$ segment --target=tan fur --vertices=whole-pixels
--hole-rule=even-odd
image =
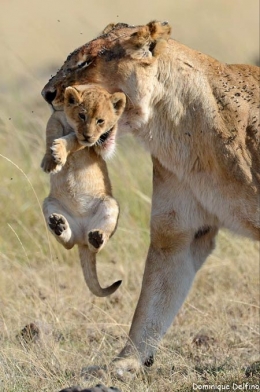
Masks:
[[[141,363],[150,365],[158,342],[167,330],[189,291],[196,272],[214,247],[215,237],[219,228],[224,227],[259,241],[260,237],[259,206],[260,172],[259,67],[247,65],[228,65],[187,47],[169,38],[170,28],[167,23],[152,22],[145,26],[132,26],[117,24],[106,33],[83,46],[72,53],[58,72],[43,89],[42,94],[57,109],[63,106],[65,87],[75,82],[81,84],[98,83],[111,92],[122,90],[128,98],[126,108],[119,122],[120,131],[132,131],[152,154],[154,171],[151,222],[151,241],[146,263],[141,293],[130,331],[128,344],[120,354],[121,359],[113,364],[121,375],[133,366],[132,356],[137,355]],[[85,62],[83,68],[73,71],[82,58]],[[139,366],[135,361],[135,369]]]
[[[119,211],[118,204],[113,198],[106,165],[103,156],[107,155],[108,143],[113,147],[117,126],[117,122],[124,108],[125,102],[125,96],[121,93],[110,94],[97,86],[77,88],[70,87],[66,89],[64,111],[57,111],[53,113],[48,123],[46,133],[47,145],[52,145],[51,150],[47,151],[42,163],[43,170],[57,174],[51,174],[51,188],[49,197],[44,200],[43,209],[47,224],[50,230],[55,237],[65,248],[69,249],[78,244],[81,263],[85,279],[89,288],[95,295],[104,296],[112,294],[119,286],[121,281],[115,283],[106,289],[102,289],[99,284],[96,271],[96,253],[101,250],[107,241],[113,234],[116,229]],[[102,144],[100,141],[100,137],[113,127],[108,138]],[[102,118],[102,124],[96,120]],[[89,139],[86,143],[83,135]]]

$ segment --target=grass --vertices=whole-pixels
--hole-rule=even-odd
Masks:
[[[108,363],[124,344],[139,294],[145,259],[149,243],[149,223],[152,171],[150,157],[130,135],[119,140],[117,155],[108,165],[115,196],[119,202],[121,210],[118,230],[97,259],[101,284],[108,284],[117,279],[123,279],[122,287],[110,298],[96,298],[87,290],[82,274],[76,250],[66,251],[48,233],[41,211],[41,204],[49,189],[48,177],[39,168],[44,149],[44,130],[49,113],[40,96],[40,91],[49,76],[64,59],[69,51],[81,43],[82,38],[67,13],[62,13],[68,27],[57,29],[58,5],[53,6],[53,20],[44,19],[46,4],[38,15],[34,5],[27,21],[27,46],[23,43],[27,57],[22,58],[18,38],[24,39],[24,32],[16,33],[15,40],[7,26],[0,43],[10,61],[0,67],[3,82],[0,97],[0,208],[1,214],[0,239],[0,392],[15,392],[56,391],[68,385],[91,386],[94,382],[81,380],[80,371],[83,366]],[[216,249],[199,272],[190,293],[158,351],[155,365],[126,384],[108,378],[107,385],[117,385],[124,392],[191,391],[194,382],[201,385],[243,383],[257,384],[259,379],[259,307],[259,245],[223,231],[219,235]],[[186,6],[179,9],[175,5],[177,35],[185,31],[185,41],[193,39],[179,22],[188,19]],[[231,1],[218,1],[216,6],[232,12],[228,34],[236,29],[238,8],[232,8]],[[19,27],[19,11],[24,20],[27,1],[23,0],[17,12],[9,2],[8,15],[12,11]],[[46,39],[53,33],[53,46],[39,48],[34,42],[44,42],[43,26],[49,24]],[[34,324],[36,333],[34,339],[21,338],[21,330],[30,323]],[[257,13],[257,6],[251,12],[244,2],[238,1],[239,13],[243,11],[246,18]],[[253,39],[247,39],[247,61],[252,61],[254,53]],[[199,32],[208,25],[208,18],[196,19],[195,30]],[[221,21],[221,13],[212,1],[212,15],[217,26]],[[111,21],[111,4],[105,21],[100,21],[101,27]],[[114,15],[123,14],[123,8],[119,3],[114,8]],[[217,52],[221,52],[221,41],[212,45]],[[87,41],[95,34],[88,25]],[[78,33],[70,38],[69,34],[74,30]],[[222,52],[223,59],[232,54]],[[237,46],[234,52],[242,51],[242,47]],[[68,10],[68,2],[64,2],[64,10]],[[198,37],[196,48],[202,41]],[[189,4],[194,9],[195,0]],[[42,58],[47,62],[43,67]],[[32,15],[37,15],[36,23]]]

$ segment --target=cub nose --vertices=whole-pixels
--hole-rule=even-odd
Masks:
[[[83,135],[84,137],[84,141],[86,142],[90,142],[91,136],[83,134],[85,135]]]
[[[45,100],[50,104],[52,103],[56,96],[57,92],[55,89],[54,91],[48,90],[46,91],[42,90],[42,95]]]

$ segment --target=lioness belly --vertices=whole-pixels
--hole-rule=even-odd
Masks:
[[[195,174],[189,178],[191,192],[206,210],[217,217],[221,226],[225,227],[239,234],[259,240],[260,234],[260,224],[259,219],[260,213],[259,200],[256,192],[254,192],[252,188],[246,188],[241,184],[229,182],[221,183],[219,179],[211,175],[203,174]]]

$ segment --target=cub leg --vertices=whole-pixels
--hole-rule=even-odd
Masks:
[[[47,196],[43,203],[43,211],[48,228],[55,237],[57,241],[63,245],[67,249],[71,249],[76,242],[75,232],[76,232],[75,224],[73,224],[73,221],[70,216],[60,204],[58,200]]]
[[[106,197],[106,199],[101,201],[95,213],[91,219],[88,223],[88,229],[86,235],[86,241],[91,251],[95,252],[99,252],[104,246],[110,237],[112,236],[116,229],[118,220],[119,212],[119,207],[115,199],[111,197]]]
[[[56,138],[60,138],[64,135],[65,129],[64,125],[62,121],[62,116],[65,116],[64,113],[58,113],[54,112],[50,118],[47,124],[46,131],[46,147],[45,154],[42,160],[41,165],[42,169],[47,173],[53,172],[54,173],[60,170],[61,166],[57,164],[53,158],[51,148],[53,142]]]
[[[61,167],[65,165],[67,158],[67,156],[71,153],[84,149],[85,147],[79,143],[74,132],[62,137],[58,138],[54,140],[50,149],[52,154],[53,159],[59,167]]]

